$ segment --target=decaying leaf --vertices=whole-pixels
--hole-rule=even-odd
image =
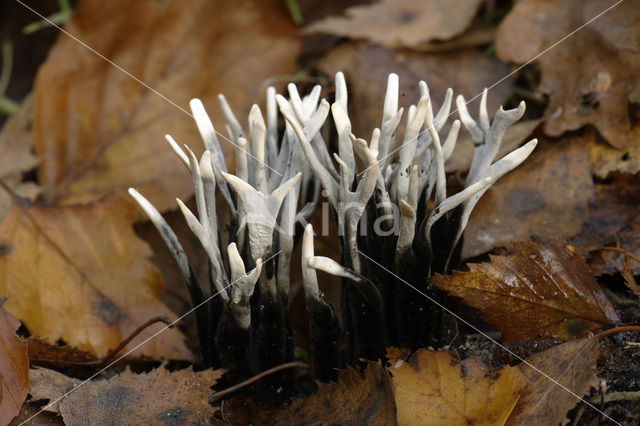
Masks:
[[[628,244],[632,251],[640,249],[635,240],[637,237],[634,232],[627,233],[632,230],[633,224],[638,213],[638,200],[640,200],[640,176],[636,176],[615,172],[610,174],[606,181],[595,182],[596,200],[589,205],[589,219],[578,235],[570,238],[569,242],[576,247],[579,253],[585,257],[590,256],[589,263],[593,275],[600,276],[604,272],[596,263],[592,252],[597,250],[604,245],[617,245],[622,244],[623,248]],[[607,260],[607,265],[603,265],[608,273],[613,273],[615,265],[623,265],[615,262],[610,264]]]
[[[579,402],[579,398],[588,393],[591,386],[597,386],[596,367],[599,346],[598,338],[594,336],[586,339],[571,341],[533,355],[525,360],[530,364],[534,366],[538,371],[523,363],[518,366],[528,382],[508,421],[508,425],[549,424],[561,424],[565,418],[567,412]],[[563,388],[539,372],[543,372],[566,388]],[[572,395],[567,389],[579,396]]]
[[[613,148],[602,143],[593,134],[587,134],[584,138],[589,150],[592,171],[595,176],[602,178],[606,178],[611,172],[619,172],[631,174],[636,174],[640,169],[640,111],[635,111],[632,120],[632,127],[628,134],[628,145],[622,150]]]
[[[208,402],[212,393],[211,388],[222,375],[223,370],[209,370],[194,372],[191,368],[170,372],[162,366],[147,373],[135,374],[128,370],[107,380],[89,382],[79,387],[59,403],[59,410],[67,424],[102,424],[106,423],[127,425],[154,424],[205,424],[210,422],[214,409]]]
[[[430,94],[436,109],[439,109],[448,88],[453,88],[455,95],[462,94],[468,100],[482,93],[483,89],[509,73],[508,68],[497,60],[487,57],[475,49],[462,49],[454,52],[426,54],[404,50],[395,50],[377,46],[362,42],[349,42],[336,48],[319,60],[317,67],[325,74],[332,75],[337,71],[345,72],[351,90],[349,100],[349,115],[353,124],[354,134],[368,139],[373,129],[381,125],[380,109],[384,101],[388,74],[392,72],[399,75],[400,106],[406,107],[412,103],[416,103],[420,96],[417,81],[428,80]],[[511,80],[508,79],[488,92],[488,110],[495,111],[511,93]],[[477,110],[479,98],[468,105],[470,111]],[[379,104],[379,108],[371,107]]]
[[[470,24],[482,2],[478,0],[400,0],[383,0],[372,5],[354,6],[345,10],[346,17],[330,17],[308,26],[306,32],[322,32],[355,39],[365,39],[374,43],[390,47],[418,47],[432,40],[447,40],[462,33]]]
[[[277,415],[275,419],[275,424],[343,424],[384,425],[395,424],[396,408],[392,382],[385,368],[375,362],[367,361],[367,367],[362,375],[356,370],[352,368],[340,371],[337,383],[318,383],[318,391],[312,395],[306,398],[294,400],[291,406]]]
[[[32,336],[27,339],[28,347],[28,353],[30,366],[40,366],[48,368],[61,368],[73,365],[90,363],[96,361],[96,357],[89,352],[66,345],[51,344],[35,336]]]
[[[50,401],[41,409],[55,413],[59,413],[59,406],[61,401],[56,401],[61,397],[79,385],[83,381],[69,377],[57,371],[44,368],[30,368],[29,373],[30,384],[29,393],[31,396],[31,401],[37,401],[46,400]]]
[[[24,173],[34,169],[40,161],[33,153],[33,137],[32,130],[33,98],[29,94],[22,103],[17,114],[10,117],[2,127],[0,133],[0,180],[20,196],[27,199],[34,200],[42,190],[35,182],[23,182]],[[11,199],[4,191],[0,191],[0,221],[11,207]]]
[[[212,2],[206,0],[166,1],[111,1],[87,0],[79,3],[65,29],[88,45],[160,93],[164,99],[72,39],[62,35],[51,50],[47,60],[39,70],[35,85],[34,131],[36,152],[43,159],[38,173],[47,199],[60,203],[83,202],[97,199],[115,190],[135,186],[161,210],[175,206],[175,197],[185,198],[192,190],[191,178],[162,139],[166,133],[171,133],[180,144],[200,141],[196,127],[188,112],[188,101],[194,97],[201,98],[212,115],[217,130],[222,132],[220,142],[226,153],[234,153],[234,146],[228,142],[216,96],[223,91],[239,118],[246,117],[251,104],[265,98],[260,87],[268,76],[293,73],[299,44],[290,17],[281,1],[224,0]]]
[[[550,102],[545,114],[545,131],[548,135],[557,136],[569,130],[575,130],[587,124],[593,124],[607,141],[617,149],[626,146],[629,128],[628,101],[637,102],[640,81],[637,77],[640,70],[640,39],[637,25],[628,25],[619,30],[617,22],[610,30],[603,30],[609,26],[601,23],[595,32],[589,25],[537,58],[543,72],[539,90],[550,96]],[[524,0],[516,4],[501,24],[496,35],[496,53],[499,58],[508,62],[525,63],[615,3],[613,0],[580,1]],[[603,16],[614,14],[628,23],[628,16],[636,16],[640,4],[635,0],[622,2]],[[616,19],[611,15],[607,19]]]
[[[21,319],[32,334],[54,341],[61,339],[73,346],[91,351],[99,357],[104,356],[140,325],[152,318],[161,315],[174,316],[158,297],[164,286],[158,270],[147,260],[152,250],[133,233],[132,224],[140,214],[132,202],[121,196],[115,195],[89,205],[27,207],[16,201],[0,226],[0,294],[9,294],[5,308]],[[140,352],[150,356],[162,356],[181,359],[192,359],[192,354],[186,347],[181,334],[176,330],[167,330],[141,347]],[[157,325],[147,329],[127,346],[132,348],[161,328]]]
[[[601,250],[598,255],[594,255],[590,260],[590,265],[595,275],[622,273],[625,268],[625,255],[621,253],[612,251]],[[627,227],[617,234],[619,244],[621,248],[633,254],[640,256],[640,221],[636,219],[631,222]],[[632,273],[637,275],[640,271],[640,264],[632,259],[629,266]],[[615,246],[614,241],[610,245]]]
[[[507,245],[514,241],[530,240],[532,236],[545,240],[570,237],[580,232],[584,224],[589,218],[589,205],[595,198],[594,186],[589,166],[589,159],[585,148],[579,138],[571,137],[561,142],[552,142],[545,139],[539,141],[538,148],[524,164],[498,181],[480,200],[473,213],[466,229],[462,256],[466,258],[487,252],[495,247]]]
[[[19,412],[22,404],[26,398],[29,388],[29,366],[27,354],[27,344],[14,333],[21,326],[19,321],[9,313],[2,308],[2,300],[0,300],[0,425],[7,425]]]
[[[462,299],[468,305],[480,310],[487,321],[501,331],[503,340],[549,339],[566,339],[578,337],[587,331],[618,322],[619,318],[615,310],[589,272],[586,262],[577,254],[572,254],[557,242],[546,244],[529,242],[515,244],[513,253],[507,256],[491,256],[491,263],[469,264],[470,272],[456,272],[449,276],[435,275],[432,281],[434,285],[454,296]]]
[[[518,368],[506,366],[494,372],[479,358],[475,357],[459,360],[446,351],[435,351],[422,349],[405,359],[399,358],[392,353],[388,354],[390,365],[389,369],[393,376],[399,425],[431,424],[436,425],[503,424],[509,416],[520,396],[526,383],[525,377]]]

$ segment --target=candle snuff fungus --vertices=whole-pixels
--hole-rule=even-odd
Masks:
[[[534,139],[500,159],[495,159],[506,129],[524,115],[525,103],[512,110],[499,109],[491,122],[487,110],[487,90],[482,94],[478,119],[472,118],[461,95],[455,100],[460,120],[454,120],[443,135],[454,96],[450,88],[436,114],[426,82],[419,82],[420,100],[406,110],[398,107],[399,79],[395,73],[388,77],[380,128],[374,128],[368,141],[353,134],[348,112],[348,91],[343,73],[335,74],[335,102],[320,99],[320,85],[302,97],[294,84],[289,84],[287,98],[271,87],[266,90],[266,117],[257,105],[252,106],[246,132],[221,94],[219,100],[230,140],[235,146],[236,174],[229,174],[215,129],[200,100],[193,99],[189,104],[206,149],[199,160],[188,146],[182,147],[168,134],[166,140],[193,178],[196,212],[192,212],[180,199],[176,201],[190,229],[196,235],[209,259],[209,285],[200,284],[175,233],[152,204],[133,188],[128,191],[156,227],[178,264],[195,310],[195,322],[204,365],[227,368],[229,381],[236,382],[293,359],[294,349],[289,303],[294,244],[302,236],[302,283],[310,329],[310,354],[315,377],[324,381],[335,378],[336,368],[356,363],[361,358],[380,359],[388,345],[411,348],[442,345],[448,341],[445,312],[418,294],[406,282],[438,301],[443,296],[429,285],[431,274],[448,272],[459,262],[463,231],[478,200],[494,182],[527,159],[538,142]],[[314,230],[308,223],[323,190],[337,225],[340,244],[339,260],[314,255]],[[444,164],[454,151],[461,124],[470,132],[475,149],[463,191],[447,195]],[[340,277],[342,281],[340,315],[322,296],[316,271]],[[271,391],[290,391],[294,385],[291,374],[283,371],[263,381]],[[336,129],[338,153],[330,153],[321,129],[331,120]],[[230,224],[219,223],[216,188],[230,211]],[[406,122],[402,141],[393,150],[402,120]],[[284,125],[283,134],[278,133],[279,123]]]

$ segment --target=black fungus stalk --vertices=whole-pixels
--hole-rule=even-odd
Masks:
[[[437,306],[411,289],[406,282],[441,303],[444,296],[429,285],[432,274],[449,272],[459,261],[463,230],[477,201],[493,182],[525,160],[537,144],[533,140],[495,162],[504,131],[524,114],[524,103],[512,111],[499,109],[491,123],[487,114],[486,89],[481,99],[478,123],[471,116],[461,95],[455,100],[461,119],[453,121],[443,142],[441,136],[449,115],[454,94],[450,88],[436,114],[427,85],[420,81],[420,100],[406,111],[404,132],[398,148],[392,149],[406,110],[398,107],[399,83],[397,75],[389,75],[380,128],[372,131],[370,141],[353,136],[348,111],[347,85],[341,72],[337,74],[334,104],[320,98],[320,85],[302,97],[293,83],[288,86],[288,97],[276,94],[274,87],[267,90],[266,121],[258,105],[251,109],[246,133],[222,95],[218,97],[231,142],[235,145],[236,173],[228,174],[218,136],[200,100],[192,99],[190,106],[206,149],[199,162],[188,146],[183,149],[168,135],[166,140],[192,176],[197,210],[194,215],[179,199],[178,204],[192,232],[197,236],[210,262],[209,290],[202,290],[175,235],[154,207],[132,188],[130,193],[156,226],[179,266],[194,306],[215,294],[215,301],[196,310],[196,326],[205,365],[230,369],[226,380],[232,384],[293,359],[293,334],[288,300],[296,232],[304,229],[302,253],[302,281],[310,329],[310,354],[316,379],[334,380],[337,368],[356,363],[360,358],[379,359],[390,344],[414,349],[448,344],[447,318]],[[305,225],[317,206],[320,187],[325,191],[340,236],[339,262],[313,254],[313,228]],[[444,164],[453,153],[461,124],[470,132],[475,146],[473,160],[462,192],[447,196]],[[261,380],[252,388],[261,402],[277,401],[296,390],[291,372],[281,373]],[[315,272],[319,270],[342,278],[341,321],[332,305],[323,300]],[[338,153],[330,153],[320,131],[331,113],[336,130]],[[231,224],[218,224],[215,190],[219,190],[230,212]],[[285,131],[278,135],[278,111],[284,118]],[[226,227],[234,230],[224,239],[220,231]]]

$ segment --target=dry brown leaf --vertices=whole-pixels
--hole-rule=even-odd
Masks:
[[[363,374],[352,368],[340,371],[337,383],[318,383],[318,391],[309,397],[295,400],[289,408],[276,415],[274,424],[341,424],[374,425],[387,425],[395,423],[396,413],[392,381],[386,369],[376,362],[366,361],[367,366]]]
[[[399,75],[400,106],[407,106],[418,101],[419,95],[418,81],[425,80],[428,84],[435,107],[439,109],[448,87],[452,87],[456,95],[461,94],[470,99],[482,93],[483,88],[491,85],[509,73],[508,67],[496,60],[489,58],[474,49],[465,49],[448,53],[423,53],[390,49],[361,42],[351,42],[334,49],[317,63],[317,67],[325,74],[332,75],[337,71],[344,71],[350,88],[349,108],[355,134],[368,140],[373,129],[381,125],[381,110],[385,96],[388,74],[393,72]],[[507,79],[488,93],[488,104],[491,111],[495,111],[511,93],[511,80]],[[470,110],[477,110],[479,98],[469,104]]]
[[[28,353],[30,366],[40,366],[50,368],[61,368],[79,364],[95,363],[97,358],[89,352],[66,345],[51,344],[35,336],[32,336],[27,339],[28,347]]]
[[[179,143],[189,143],[196,150],[201,150],[200,138],[192,118],[179,108],[188,109],[188,101],[194,97],[201,98],[210,113],[218,131],[225,129],[216,98],[223,91],[242,123],[252,104],[264,98],[260,88],[266,78],[278,74],[289,74],[294,71],[299,42],[284,4],[279,0],[257,2],[250,0],[192,0],[164,2],[155,0],[113,1],[86,0],[79,3],[66,30],[156,90],[176,105],[152,92],[67,36],[60,36],[39,72],[35,85],[34,135],[36,151],[43,159],[38,173],[47,199],[60,203],[85,202],[97,199],[113,191],[135,186],[162,211],[175,205],[175,196],[186,198],[192,191],[191,178],[163,140],[164,134],[171,133]],[[233,153],[233,146],[221,137],[220,142],[226,153]]]
[[[494,372],[478,357],[468,358],[462,361],[454,357],[446,351],[435,351],[422,349],[407,358],[399,358],[392,353],[388,353],[390,365],[389,369],[393,376],[399,425],[429,424],[434,425],[504,424],[517,402],[526,383],[525,376],[515,367],[506,366]]]
[[[502,332],[502,338],[508,341],[534,339],[568,339],[583,335],[586,331],[619,322],[617,313],[590,273],[587,264],[579,255],[568,252],[561,244],[554,242],[544,245],[539,242],[515,243],[514,252],[507,256],[491,256],[491,263],[469,264],[469,272],[454,272],[452,276],[435,275],[432,280],[433,284],[453,296],[461,298],[466,304],[482,311],[483,318]]]
[[[628,145],[622,150],[613,148],[599,141],[595,135],[589,134],[585,135],[586,145],[588,146],[591,164],[591,168],[594,175],[601,178],[605,178],[612,172],[619,172],[631,174],[636,174],[640,169],[640,111],[635,111],[632,122],[632,127],[628,134]]]
[[[632,230],[634,220],[638,214],[638,200],[640,200],[640,176],[631,175],[620,173],[612,173],[607,180],[595,183],[596,199],[589,206],[589,219],[578,235],[570,238],[569,242],[585,257],[590,255],[604,245],[616,245],[621,243],[623,247],[627,245],[633,250],[640,250],[640,245],[633,240],[637,237]],[[602,275],[603,271],[593,263],[593,256],[589,261],[592,274],[597,276]]]
[[[2,127],[0,133],[0,180],[11,188],[14,192],[26,199],[34,200],[41,193],[41,188],[33,182],[23,182],[23,174],[35,168],[40,161],[33,153],[33,142],[32,125],[33,103],[32,95],[28,95],[23,101],[17,114],[10,117]],[[4,191],[0,191],[0,221],[11,207],[11,199]]]
[[[372,5],[353,6],[345,10],[346,17],[329,17],[307,27],[306,32],[311,33],[326,33],[356,39],[365,39],[374,43],[390,47],[413,47],[420,46],[433,40],[447,40],[459,34],[466,30],[475,16],[482,0],[382,0]]]
[[[27,396],[29,388],[29,364],[27,354],[27,344],[19,337],[14,333],[20,326],[20,322],[9,313],[2,308],[2,300],[0,300],[0,425],[7,425],[20,412],[20,408]]]
[[[526,162],[512,172],[502,178],[483,196],[472,214],[466,229],[462,256],[466,258],[487,252],[495,247],[507,245],[514,241],[527,240],[534,236],[541,239],[567,238],[579,233],[584,225],[589,219],[589,205],[595,198],[594,186],[590,171],[588,154],[581,140],[575,137],[571,137],[559,142],[550,142],[545,139],[540,141],[537,149]]]
[[[624,263],[625,254],[617,252],[603,250],[599,252],[599,255],[593,257],[589,263],[590,267],[593,271],[594,275],[613,274],[623,272],[625,268]],[[640,220],[635,220],[631,221],[630,225],[617,234],[618,242],[620,247],[635,255],[640,256]],[[640,264],[634,260],[630,260],[630,269],[633,274],[640,274]],[[612,241],[610,245],[615,246],[615,242]]]
[[[88,382],[71,393],[60,402],[59,408],[66,424],[111,424],[130,425],[153,424],[208,424],[215,410],[208,402],[213,391],[210,389],[223,374],[223,370],[209,370],[194,372],[191,368],[170,372],[162,366],[147,373],[135,374],[128,370],[123,373],[106,380]]]
[[[500,148],[495,158],[500,159],[517,148],[524,142],[529,139],[531,134],[542,121],[538,119],[518,122],[508,128],[505,133],[501,143]],[[469,133],[465,132],[457,141],[453,153],[445,165],[446,172],[465,171],[469,169],[473,158],[474,145]]]
[[[590,387],[597,386],[596,368],[599,346],[596,336],[585,339],[567,342],[531,356],[525,361],[536,367],[538,371],[523,363],[517,366],[527,378],[528,383],[508,420],[508,425],[552,424],[556,425],[563,423],[567,412],[579,402],[579,398],[573,395],[544,376],[540,372],[544,373],[572,392],[581,397],[589,392]]]
[[[608,42],[617,48],[636,52],[640,52],[637,23],[640,21],[640,9],[636,0],[627,2],[636,7],[616,7],[599,17],[590,24],[590,27],[597,32]],[[595,0],[588,0],[583,10],[583,15],[585,19],[590,19],[600,13],[603,3]],[[609,1],[609,6],[613,3]]]
[[[638,26],[626,26],[620,30],[605,30],[599,28],[600,33],[588,27],[580,30],[536,59],[542,70],[542,79],[538,89],[551,97],[545,113],[545,134],[557,136],[569,130],[573,130],[592,123],[612,146],[619,148],[626,146],[629,128],[628,101],[637,102],[640,81],[637,77],[640,69]],[[496,53],[499,58],[508,62],[525,63],[549,47],[613,4],[614,0],[602,1],[588,1],[586,8],[583,1],[524,0],[517,3],[500,25],[496,38]],[[629,16],[636,16],[640,4],[635,0],[623,2],[607,14],[616,13],[608,18],[616,22]],[[636,51],[619,49],[633,47]]]
[[[28,424],[31,426],[65,426],[61,416],[50,412],[42,412],[39,406],[30,402],[32,401],[27,401],[22,405],[19,415],[13,419],[9,426],[19,426],[23,424]]]
[[[132,224],[138,217],[138,210],[129,199],[116,195],[92,204],[77,206],[60,206],[28,207],[16,202],[0,225],[0,294],[8,294],[9,298],[5,305],[6,309],[21,319],[32,334],[54,341],[61,339],[73,346],[91,351],[100,357],[115,347],[141,324],[156,316],[162,315],[173,317],[173,313],[157,297],[164,287],[158,270],[147,260],[152,250],[133,233]],[[193,355],[186,347],[181,334],[175,329],[164,332],[141,347],[140,352],[150,356],[162,356],[181,359],[192,359]],[[161,328],[156,325],[147,329],[129,344],[127,348],[132,348]]]
[[[30,368],[29,375],[30,384],[29,393],[31,396],[31,401],[49,400],[48,404],[42,407],[44,410],[55,413],[59,413],[59,406],[62,401],[56,401],[68,392],[76,387],[83,381],[69,377],[57,371],[44,368]]]

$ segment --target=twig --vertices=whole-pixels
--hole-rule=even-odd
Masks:
[[[291,368],[295,368],[308,369],[309,365],[305,363],[298,361],[283,364],[269,369],[262,372],[258,374],[253,377],[212,395],[209,402],[212,403],[221,398],[225,396],[257,381],[267,376],[280,371]]]

